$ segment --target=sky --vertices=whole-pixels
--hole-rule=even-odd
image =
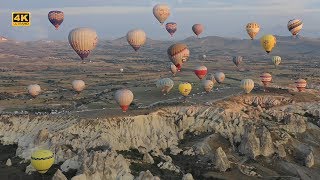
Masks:
[[[246,33],[245,26],[248,22],[258,22],[261,28],[258,38],[265,34],[271,34],[289,36],[290,32],[287,29],[287,22],[291,19],[297,18],[303,20],[304,26],[300,35],[310,37],[320,37],[320,26],[317,25],[320,18],[320,0],[165,0],[161,1],[149,0],[39,0],[9,0],[4,2],[0,2],[0,35],[12,39],[24,41],[47,40],[67,40],[68,34],[73,28],[82,27],[89,27],[95,29],[100,39],[111,40],[125,36],[129,30],[138,28],[144,30],[149,38],[163,40],[171,40],[170,36],[154,17],[152,11],[153,6],[159,3],[165,3],[169,5],[171,9],[171,14],[166,22],[176,22],[178,25],[178,29],[173,38],[179,40],[189,37],[193,35],[191,28],[193,24],[200,23],[206,27],[201,37],[210,36],[214,36],[244,38],[248,38]],[[26,11],[31,12],[31,27],[11,27],[11,13],[17,11]],[[47,13],[52,10],[59,10],[63,11],[66,18],[57,32],[47,18]]]

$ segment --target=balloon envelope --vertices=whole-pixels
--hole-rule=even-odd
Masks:
[[[281,60],[282,60],[280,56],[273,56],[272,59],[273,64],[277,67],[281,62]]]
[[[171,64],[170,67],[171,73],[172,71],[173,76],[175,76],[178,70],[177,71],[177,67],[173,64]]]
[[[165,27],[166,27],[166,29],[171,36],[173,36],[173,35],[177,30],[177,24],[173,22],[168,22],[170,23],[167,23]]]
[[[215,79],[219,84],[223,82],[225,78],[225,74],[222,72],[218,72],[216,73],[215,73],[214,77]]]
[[[153,7],[153,13],[157,20],[162,24],[163,24],[170,15],[170,7],[168,5],[164,4],[158,4]]]
[[[85,82],[82,80],[75,80],[73,81],[72,82],[72,87],[75,91],[79,93],[84,90],[85,86]]]
[[[291,21],[290,19],[287,25],[288,29],[291,33],[294,36],[298,34],[301,30],[303,26],[303,22],[301,20],[297,19],[292,19]]]
[[[124,113],[125,112],[128,110],[128,109],[133,100],[134,96],[132,92],[128,89],[120,89],[115,92],[115,99],[116,101],[120,106]]]
[[[156,86],[159,88],[161,88],[161,91],[165,94],[169,92],[173,87],[174,86],[174,82],[169,78],[164,78],[162,79],[161,79],[156,82]]]
[[[201,24],[194,24],[192,27],[193,32],[197,35],[197,38],[204,30],[204,26]]]
[[[203,80],[202,84],[204,89],[206,92],[210,92],[212,89],[214,84],[215,83],[210,80]]]
[[[47,172],[53,164],[54,162],[54,154],[49,150],[36,150],[31,156],[31,164],[39,173],[43,174]]]
[[[144,45],[146,41],[146,34],[143,30],[139,29],[134,29],[130,31],[127,34],[127,40],[128,42],[135,51],[137,51],[141,48],[140,47]]]
[[[64,13],[62,11],[58,11],[56,10],[54,11],[50,11],[48,14],[48,18],[49,20],[55,28],[57,30],[58,30],[64,19]]]
[[[254,87],[254,81],[250,79],[243,79],[240,84],[240,86],[247,94],[251,92]]]
[[[238,67],[243,60],[243,57],[241,56],[234,56],[233,59],[233,63]]]
[[[296,84],[296,86],[299,92],[300,92],[304,91],[307,85],[307,81],[303,79],[299,79],[295,82]]]
[[[272,80],[272,75],[268,73],[264,73],[260,75],[260,78],[262,82],[264,85],[265,86],[267,86]]]
[[[41,87],[37,84],[31,84],[33,85],[29,85],[28,88],[27,86],[28,92],[31,96],[35,98],[35,97],[39,95],[41,91]]]
[[[192,89],[192,85],[189,83],[180,83],[178,88],[180,93],[184,96],[188,96]]]
[[[268,34],[270,35],[267,35],[263,36],[260,40],[261,45],[267,53],[270,53],[275,46],[276,44],[276,40],[275,36]]]
[[[168,48],[167,53],[169,57],[169,58],[173,64],[177,67],[178,71],[182,70],[181,69],[182,64],[187,61],[190,55],[190,52],[186,44],[181,43],[177,43],[172,45]]]
[[[206,76],[207,72],[207,68],[204,66],[198,66],[194,71],[194,72],[196,75],[200,80],[204,78]]]
[[[254,22],[250,22],[252,23],[248,23],[246,26],[246,30],[251,39],[253,40],[256,36],[260,30],[260,28],[259,24],[258,24]]]

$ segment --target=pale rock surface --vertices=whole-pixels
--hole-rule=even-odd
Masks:
[[[311,167],[314,165],[314,156],[312,151],[310,151],[310,153],[306,156],[305,161],[305,166],[310,168]]]
[[[6,162],[6,166],[12,166],[12,163],[10,158],[8,158]]]
[[[31,162],[26,168],[25,173],[27,174],[31,174],[36,171],[37,171],[31,164]]]
[[[265,156],[268,157],[266,156],[271,156],[274,152],[274,148],[273,141],[271,135],[271,134],[268,129],[264,126],[263,126],[260,136],[260,147],[261,155]]]
[[[145,153],[143,157],[143,162],[146,163],[150,164],[154,164],[154,161],[152,157],[149,153]]]
[[[58,169],[52,178],[52,180],[67,180],[67,179],[63,173]]]
[[[251,125],[247,125],[245,128],[245,132],[243,136],[243,139],[240,145],[239,146],[239,152],[248,156],[253,159],[260,155],[260,142],[259,138],[256,137],[255,132],[255,126]]]
[[[216,148],[215,157],[215,166],[219,171],[224,172],[231,167],[230,164],[230,163],[225,153],[221,147],[220,146],[217,150]]]
[[[144,171],[140,172],[138,177],[133,180],[159,180],[161,179],[157,176],[153,176],[151,172],[148,170],[146,171]]]
[[[194,180],[194,179],[191,173],[188,173],[184,175],[182,179],[183,180]]]

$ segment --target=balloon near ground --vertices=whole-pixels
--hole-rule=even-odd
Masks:
[[[301,92],[305,91],[305,89],[307,85],[307,81],[303,79],[298,79],[295,83],[297,88],[299,92]]]
[[[216,81],[215,78],[215,74],[210,74],[212,73],[208,74],[206,79],[209,80],[211,80],[215,85]]]
[[[244,79],[240,82],[240,86],[244,91],[244,92],[248,94],[249,93],[251,92],[254,87],[254,81],[250,79]]]
[[[189,95],[192,89],[192,85],[189,83],[180,83],[178,88],[180,93],[184,96],[185,96],[185,97]]]
[[[77,92],[78,93],[79,93],[84,90],[85,86],[85,82],[82,80],[75,80],[73,81],[72,82],[72,86],[73,90]]]
[[[43,174],[47,172],[53,164],[54,162],[54,153],[49,150],[36,150],[31,156],[31,164],[39,173]]]
[[[58,30],[64,19],[64,13],[62,11],[58,11],[57,10],[53,11],[50,11],[48,14],[48,18],[51,23],[55,28],[57,30]]]
[[[116,101],[120,106],[123,112],[126,112],[128,109],[133,100],[134,96],[132,92],[128,89],[120,89],[115,92],[115,99]]]
[[[174,77],[176,75],[177,71],[178,71],[176,66],[173,64],[170,65],[170,70]]]
[[[207,68],[206,67],[202,65],[203,66],[199,66],[195,68],[194,72],[196,75],[200,80],[204,78],[206,76],[207,72]]]
[[[297,19],[292,19],[291,21],[290,19],[287,25],[288,29],[294,37],[295,36],[301,31],[301,30],[303,26],[303,22],[301,20]]]
[[[172,37],[177,30],[177,24],[173,22],[170,22],[165,25],[167,26],[165,26],[167,31],[171,36]]]
[[[225,78],[225,74],[222,72],[216,72],[214,76],[215,79],[219,84],[223,82]]]
[[[233,59],[233,63],[238,67],[241,63],[243,61],[243,57],[241,56],[234,56]]]
[[[158,4],[153,7],[153,14],[156,18],[161,24],[162,25],[167,19],[170,15],[170,7],[168,5],[164,4]]]
[[[210,80],[203,80],[202,83],[202,85],[204,89],[206,92],[210,92],[212,89],[214,85],[214,84],[215,83]]]
[[[254,22],[251,22],[246,25],[246,30],[251,39],[253,40],[259,32],[260,30],[260,25]]]
[[[134,29],[128,32],[126,38],[127,36],[127,40],[131,47],[136,51],[138,51],[141,47],[142,46],[145,44],[146,40],[146,34],[143,30],[139,29]]]
[[[266,87],[271,83],[272,79],[272,75],[268,73],[262,73],[260,76],[260,78],[264,86],[265,87]]]
[[[34,98],[39,95],[41,91],[41,87],[37,84],[32,84],[28,86],[27,89],[29,94]]]
[[[98,37],[96,31],[90,28],[76,28],[72,30],[71,30],[68,37],[69,43],[74,50],[80,57],[83,61],[83,59],[88,57],[92,50],[93,50],[96,48],[98,41]]]
[[[270,53],[275,46],[276,44],[276,40],[275,36],[269,34],[264,36],[260,39],[260,41],[261,45],[267,53]]]
[[[181,43],[177,43],[170,46],[167,51],[168,56],[172,63],[176,66],[178,71],[180,71],[183,64],[184,63],[187,61],[190,55],[190,52],[186,44]]]
[[[161,92],[165,95],[165,94],[169,93],[169,91],[173,88],[174,84],[174,82],[169,78],[165,78],[158,80],[156,83],[156,87],[161,88]]]
[[[197,37],[199,37],[199,36],[204,30],[204,26],[201,24],[195,24],[192,26],[192,30]]]
[[[280,64],[282,59],[281,58],[280,56],[273,56],[272,59],[272,61],[276,68],[277,68],[279,64]]]

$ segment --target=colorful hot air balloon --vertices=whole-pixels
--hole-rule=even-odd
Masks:
[[[169,58],[176,67],[177,67],[178,71],[180,71],[183,63],[187,61],[190,55],[190,52],[186,44],[178,43],[172,45],[168,48],[167,53],[169,57]]]
[[[263,84],[264,84],[264,88],[266,89],[266,87],[267,87],[270,82],[271,84],[272,79],[272,75],[268,73],[264,73],[260,75],[260,78]]]
[[[163,89],[160,91],[165,94],[164,95],[168,93],[173,87],[174,86],[174,82],[169,78],[165,78],[158,80],[156,83],[156,87]]]
[[[214,74],[208,74],[207,78],[205,79],[210,80],[215,84],[216,82]]]
[[[276,44],[276,38],[272,35],[268,34],[270,35],[267,35],[263,36],[260,40],[262,46],[268,54],[269,53],[270,53],[275,46]]]
[[[120,106],[124,113],[125,112],[128,110],[128,109],[133,100],[134,96],[132,92],[128,89],[119,89],[121,90],[117,90],[115,94],[115,99],[116,101]]]
[[[192,26],[192,30],[197,37],[199,37],[199,36],[204,30],[204,26],[201,24],[195,24]]]
[[[48,18],[49,20],[55,28],[57,30],[58,30],[64,19],[64,13],[62,11],[58,11],[56,10],[54,11],[50,11],[48,14]]]
[[[97,45],[98,41],[98,37],[96,31],[90,28],[76,28],[72,30],[71,30],[68,37],[69,42],[71,46],[80,57],[83,61],[84,58],[87,58],[90,53]]]
[[[296,86],[299,92],[301,92],[305,91],[305,89],[307,85],[307,81],[303,79],[299,79],[295,82],[296,84]]]
[[[250,79],[243,79],[240,84],[240,86],[247,94],[251,92],[254,87],[254,81]]]
[[[78,93],[79,93],[84,90],[85,86],[85,82],[82,80],[75,80],[73,81],[72,82],[72,87],[74,90],[75,91]]]
[[[27,87],[28,91],[29,94],[34,98],[39,95],[41,91],[41,87],[37,84],[32,84]]]
[[[253,40],[260,30],[260,28],[259,24],[258,24],[254,22],[250,22],[252,23],[248,23],[246,26],[246,30],[248,34],[251,38]]]
[[[164,4],[158,4],[153,7],[153,13],[156,18],[161,24],[162,25],[170,15],[170,7],[168,5]]]
[[[233,63],[238,67],[243,60],[243,57],[241,56],[234,56],[233,59]]]
[[[186,96],[184,97],[188,96],[192,89],[192,85],[189,83],[180,83],[178,88],[180,93],[184,96]]]
[[[215,83],[210,80],[203,80],[202,83],[203,87],[206,92],[210,92],[212,89],[214,84]]]
[[[222,72],[218,72],[216,73],[215,73],[214,77],[215,79],[219,84],[223,82],[225,78],[225,74]]]
[[[47,172],[53,164],[54,162],[54,154],[49,150],[36,150],[31,156],[31,164],[39,173],[43,174]]]
[[[173,76],[175,76],[177,72],[177,67],[173,64],[171,64],[170,67],[171,73],[172,71]]]
[[[194,72],[196,75],[200,80],[204,78],[202,77],[205,77],[207,73],[207,68],[204,66],[198,66],[194,71]]]
[[[173,22],[168,22],[170,23],[167,23],[165,27],[166,27],[166,29],[171,36],[172,38],[173,34],[177,31],[177,24]]]
[[[277,68],[277,67],[281,62],[281,57],[279,56],[273,56],[272,59],[272,61],[276,68]]]
[[[146,34],[143,30],[139,29],[135,29],[130,31],[127,33],[127,40],[128,42],[132,47],[135,51],[139,51],[137,50],[140,49],[140,47],[144,45],[146,41]]]
[[[289,21],[287,25],[288,29],[292,34],[294,36],[296,36],[301,30],[303,26],[303,22],[301,20],[297,19],[293,19]]]

